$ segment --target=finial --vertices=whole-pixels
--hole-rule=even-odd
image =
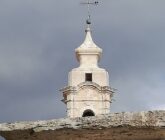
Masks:
[[[97,1],[91,2],[91,0],[87,0],[87,2],[83,2],[80,4],[84,4],[88,6],[88,17],[86,21],[86,23],[88,26],[88,28],[91,23],[91,18],[90,9],[90,5],[96,5],[97,6],[99,2]]]

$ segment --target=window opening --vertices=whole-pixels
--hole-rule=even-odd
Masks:
[[[92,81],[92,73],[86,73],[85,76],[85,81]]]

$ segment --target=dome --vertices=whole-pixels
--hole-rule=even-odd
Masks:
[[[89,27],[88,27],[85,32],[86,32],[86,36],[84,42],[79,46],[81,47],[79,47],[75,50],[76,54],[77,60],[80,61],[80,56],[83,55],[97,55],[98,57],[98,59],[99,61],[102,53],[102,49],[97,46],[94,42],[91,35],[91,31]]]

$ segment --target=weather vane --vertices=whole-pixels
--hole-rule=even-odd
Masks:
[[[92,1],[91,3],[91,0],[87,0],[87,2],[82,2],[80,3],[88,6],[88,20],[87,18],[86,22],[89,26],[91,23],[91,17],[90,10],[90,6],[93,5],[97,6],[99,2],[97,1]]]

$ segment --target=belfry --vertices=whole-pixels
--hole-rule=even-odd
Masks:
[[[91,35],[91,30],[88,24],[87,23],[86,36],[84,41],[76,50],[75,48],[76,57],[80,65],[78,68],[75,68],[70,71],[68,77],[68,86],[62,89],[64,99],[62,101],[66,104],[67,108],[67,116],[72,118],[77,117],[96,116],[94,115],[106,114],[110,112],[110,105],[113,92],[110,87],[109,82],[109,76],[108,72],[104,69],[99,67],[98,63],[101,57],[102,51],[102,49],[97,46],[94,42]]]
[[[90,25],[91,24],[90,19],[90,14],[86,23],[87,27],[85,31],[86,34],[84,42],[76,49],[75,50],[77,61],[79,62],[80,66],[71,70],[68,75],[68,86],[62,89],[61,90],[63,94],[63,99],[62,101],[66,104],[67,108],[67,116],[72,118],[79,117],[94,116],[104,114],[106,114],[110,112],[110,105],[112,98],[113,94],[113,90],[111,88],[109,84],[109,76],[108,72],[104,69],[99,67],[98,63],[101,57],[102,51],[102,49],[97,46],[92,39]],[[89,2],[85,4],[97,4],[96,2],[94,3],[89,3]]]

